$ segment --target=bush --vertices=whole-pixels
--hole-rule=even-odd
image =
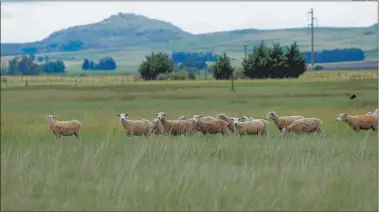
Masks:
[[[158,80],[166,80],[170,79],[170,75],[168,74],[158,74],[157,79]]]
[[[171,75],[171,79],[174,80],[185,80],[189,79],[189,72],[185,71],[182,70],[182,71],[172,73]]]
[[[191,80],[196,80],[196,76],[194,72],[188,72],[188,79]]]
[[[318,71],[324,69],[323,66],[319,65],[316,65],[314,68],[314,70]]]

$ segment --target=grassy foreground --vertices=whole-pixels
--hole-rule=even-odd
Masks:
[[[229,82],[207,84],[194,82],[181,84],[177,82],[147,83],[101,86],[38,86],[1,88],[1,210],[250,210],[343,210],[372,211],[377,210],[378,134],[371,131],[355,133],[344,123],[335,123],[337,111],[358,114],[377,109],[378,80],[345,81],[285,80],[263,80],[249,82],[236,81],[237,92],[229,92]],[[327,137],[323,139],[317,135],[305,136],[291,134],[282,138],[272,122],[270,125],[269,137],[265,139],[257,136],[238,137],[233,135],[226,137],[216,135],[187,137],[153,136],[149,140],[143,137],[125,137],[116,113],[128,111],[131,119],[153,119],[157,112],[164,110],[172,120],[181,115],[201,114],[214,116],[222,112],[232,116],[246,115],[260,118],[272,110],[283,116],[294,114],[323,119]],[[78,119],[84,124],[81,133],[83,140],[78,140],[74,137],[66,137],[55,141],[44,117],[49,113],[61,116],[60,120]],[[343,92],[351,92],[358,95],[358,100],[349,100]]]

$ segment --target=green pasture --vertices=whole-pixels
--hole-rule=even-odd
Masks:
[[[9,210],[183,210],[244,211],[261,210],[302,211],[319,210],[377,211],[378,190],[378,141],[377,132],[369,131],[354,132],[346,123],[335,122],[337,113],[363,114],[378,108],[378,80],[317,80],[307,77],[293,80],[235,80],[236,92],[230,92],[230,81],[183,81],[139,82],[121,85],[106,85],[96,84],[84,86],[42,84],[26,87],[1,87],[1,210]],[[266,139],[260,136],[212,135],[179,136],[125,137],[117,114],[121,112],[129,113],[129,119],[154,119],[156,112],[165,111],[171,120],[183,115],[191,116],[198,114],[215,116],[221,112],[231,116],[248,116],[263,118],[270,110],[282,115],[302,115],[308,117],[317,117],[322,120],[326,137],[288,134],[284,137],[279,137],[279,131],[271,121],[269,125],[269,135]],[[47,114],[57,115],[62,120],[76,119],[82,121],[81,140],[73,136],[55,140],[45,118]],[[359,98],[350,100],[343,92],[355,93]]]

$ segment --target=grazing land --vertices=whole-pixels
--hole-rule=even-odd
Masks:
[[[309,72],[295,80],[235,80],[236,92],[230,92],[230,81],[210,81],[206,80],[115,83],[92,83],[75,85],[70,81],[53,82],[47,76],[44,82],[30,83],[28,87],[10,83],[20,78],[7,77],[7,85],[1,84],[1,210],[230,210],[339,210],[372,211],[377,210],[378,132],[368,131],[355,132],[345,123],[335,122],[337,113],[363,114],[378,108],[378,85],[377,72],[364,72],[376,78],[368,80],[352,80],[353,71],[332,74],[326,71],[320,73]],[[245,115],[262,119],[270,110],[282,115],[302,115],[306,117],[317,117],[324,121],[325,139],[316,134],[308,136],[291,134],[280,138],[278,129],[270,121],[268,138],[253,136],[219,135],[171,136],[155,135],[148,139],[144,137],[125,137],[117,114],[121,112],[129,113],[129,119],[154,119],[156,112],[165,111],[170,119],[175,119],[181,115],[203,114],[215,116],[219,113],[240,117]],[[77,119],[83,123],[80,140],[73,136],[55,140],[45,118],[48,113],[60,116],[59,120]],[[355,93],[358,98],[351,100],[343,92]]]

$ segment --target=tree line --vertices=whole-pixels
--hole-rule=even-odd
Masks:
[[[304,56],[300,51],[296,43],[295,42],[288,47],[281,47],[279,43],[273,44],[272,48],[266,46],[263,41],[258,46],[254,46],[253,51],[247,55],[247,57],[243,59],[242,64],[243,69],[242,73],[244,77],[251,78],[296,78],[303,74],[306,70],[306,65]],[[169,55],[162,52],[156,53],[153,52],[151,55],[146,56],[145,60],[141,63],[138,70],[143,80],[158,80],[160,75],[170,75],[172,72],[179,71],[174,69],[177,65],[169,56]],[[223,80],[230,79],[233,75],[235,69],[233,67],[231,63],[232,59],[225,53],[221,55],[217,55],[217,61],[209,68],[209,72],[211,72],[216,80]]]
[[[357,48],[346,48],[344,49],[324,50],[320,52],[314,52],[314,55],[315,63],[330,63],[335,62],[354,61],[360,61],[365,59],[365,55],[363,51],[361,49]],[[306,52],[305,51],[304,56],[306,60],[306,63],[311,63],[311,52]]]
[[[217,59],[217,55],[214,55],[213,52],[172,52],[171,57],[172,61],[176,63],[184,63],[188,61],[203,62],[210,61],[215,62]]]
[[[35,57],[32,53],[31,55],[24,55],[20,57],[15,57],[8,61],[7,67],[6,68],[4,64],[1,65],[1,74],[4,75],[38,75],[42,73],[48,74],[55,73],[64,73],[66,68],[64,63],[60,60],[54,61],[50,61],[45,58],[45,63],[39,64],[38,65],[35,61]],[[40,56],[38,60],[38,61],[42,61],[43,56]]]
[[[105,57],[101,59],[100,59],[98,63],[96,63],[93,61],[86,59],[84,59],[82,66],[82,70],[114,70],[117,68],[115,60],[111,57]]]

